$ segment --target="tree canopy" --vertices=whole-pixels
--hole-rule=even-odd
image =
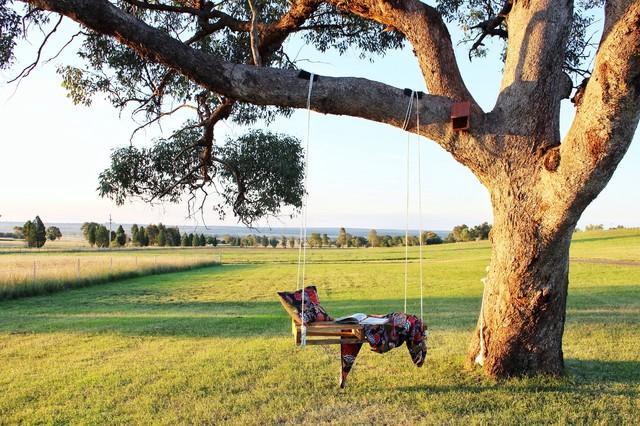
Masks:
[[[470,57],[483,57],[490,46],[504,51],[508,37],[506,18],[513,5],[511,0],[437,0],[431,5],[411,0],[401,7],[382,1],[362,1],[354,2],[307,0],[283,1],[127,0],[86,2],[82,1],[34,1],[0,0],[0,68],[14,65],[16,44],[38,28],[46,32],[43,46],[60,25],[63,18],[49,12],[54,10],[83,24],[69,41],[76,48],[80,62],[59,67],[58,71],[69,97],[74,103],[90,105],[95,96],[106,96],[116,108],[129,111],[147,127],[179,111],[190,110],[192,117],[148,147],[127,146],[113,151],[110,167],[100,174],[98,193],[121,204],[130,198],[177,202],[187,193],[191,201],[212,191],[218,195],[214,209],[223,216],[229,209],[245,223],[251,223],[260,217],[278,214],[284,205],[301,207],[302,183],[301,147],[295,138],[255,130],[234,140],[215,141],[214,128],[219,121],[228,120],[241,125],[267,125],[278,115],[289,116],[292,106],[244,98],[207,87],[187,70],[169,62],[142,41],[129,40],[124,34],[114,37],[115,27],[92,21],[104,15],[104,21],[134,19],[126,25],[143,28],[152,35],[158,31],[180,44],[185,53],[200,52],[220,62],[291,70],[300,67],[286,42],[295,37],[321,51],[335,49],[341,54],[355,49],[362,58],[373,60],[391,50],[404,47],[408,39],[416,47],[434,46],[435,52],[415,51],[421,66],[433,52],[443,57],[438,60],[456,66],[444,20],[463,29]],[[602,6],[604,0],[582,0],[577,2],[565,51],[563,69],[572,76],[575,87],[590,73],[586,63],[593,53],[594,9]],[[20,72],[18,78],[26,77],[42,58],[42,47],[35,61]],[[419,23],[426,26],[426,34],[400,27]],[[403,13],[418,10],[422,16],[418,22]],[[444,86],[460,86],[449,78],[441,79]],[[466,93],[466,89],[457,88],[458,95]],[[500,42],[487,44],[488,37]],[[74,12],[83,8],[86,16]]]

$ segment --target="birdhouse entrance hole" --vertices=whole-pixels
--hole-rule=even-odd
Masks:
[[[470,115],[470,102],[467,101],[463,102],[454,103],[452,107],[451,114],[451,119],[453,130],[459,131],[469,129],[470,125],[469,121]]]

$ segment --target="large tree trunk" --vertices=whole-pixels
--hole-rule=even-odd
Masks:
[[[564,327],[568,280],[569,248],[573,231],[578,217],[570,218],[564,215],[562,224],[556,225],[549,223],[547,216],[553,216],[553,207],[545,204],[546,195],[533,189],[540,186],[531,181],[539,179],[538,173],[524,172],[517,178],[511,177],[498,179],[491,190],[493,203],[494,225],[490,235],[493,249],[491,262],[485,282],[482,307],[475,335],[469,348],[468,361],[482,364],[487,374],[494,377],[541,373],[557,375],[563,372],[562,338]]]

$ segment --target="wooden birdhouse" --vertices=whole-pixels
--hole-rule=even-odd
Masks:
[[[465,130],[469,129],[470,125],[470,104],[469,100],[464,102],[458,102],[453,104],[451,111],[451,119],[453,130],[458,131]]]

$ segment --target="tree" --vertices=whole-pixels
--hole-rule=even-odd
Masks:
[[[120,202],[135,196],[172,201],[219,181],[223,207],[229,207],[243,222],[278,213],[281,205],[301,206],[301,150],[298,144],[281,135],[254,133],[225,147],[213,146],[214,125],[225,118],[247,125],[306,106],[308,81],[288,60],[284,43],[293,33],[304,32],[303,40],[319,49],[336,48],[343,53],[357,46],[366,58],[410,43],[429,94],[421,94],[419,105],[420,127],[411,113],[405,125],[408,98],[401,89],[365,79],[318,77],[310,99],[311,108],[318,112],[358,117],[405,128],[435,141],[477,176],[490,192],[493,205],[492,254],[483,303],[483,312],[469,349],[468,360],[478,360],[488,375],[498,377],[535,373],[561,374],[564,368],[562,346],[568,284],[569,247],[573,230],[583,211],[604,188],[629,147],[640,117],[640,31],[640,2],[633,0],[556,1],[550,0],[436,0],[433,5],[416,0],[294,0],[290,2],[270,2],[248,22],[249,6],[230,1],[211,8],[209,2],[150,2],[135,0],[19,0],[37,10],[22,10],[12,2],[1,2],[3,37],[0,66],[11,65],[15,40],[27,37],[25,27],[53,31],[58,21],[43,19],[39,9],[63,15],[83,25],[80,57],[87,59],[84,67],[62,67],[63,84],[74,102],[88,104],[97,92],[107,93],[114,105],[124,108],[136,103],[153,124],[178,104],[190,106],[196,115],[169,138],[157,141],[151,148],[126,147],[113,153],[111,167],[101,174],[99,192]],[[458,67],[446,21],[460,25],[471,42],[469,58],[486,54],[486,37],[496,37],[504,51],[502,84],[493,110],[484,112],[467,88]],[[567,134],[560,138],[560,103],[572,95],[577,113]],[[594,8],[604,8],[601,37],[596,50],[589,50]],[[468,101],[468,115],[449,122],[454,104]]]
[[[481,224],[473,227],[472,230],[472,234],[474,235],[475,239],[486,240],[490,237],[489,236],[492,226],[486,222],[485,222]]]
[[[15,226],[13,228],[13,232],[15,236],[16,239],[23,239],[24,237],[24,232],[23,227]]]
[[[348,238],[347,235],[346,231],[344,227],[341,227],[337,238],[336,241],[336,246],[339,248],[343,247],[347,247]]]
[[[137,240],[137,244],[141,247],[145,247],[149,245],[149,239],[147,233],[147,232],[144,226],[140,226],[138,230],[137,236],[138,236]]]
[[[422,236],[422,244],[427,245],[442,244],[443,242],[442,238],[435,233],[431,231],[423,231]]]
[[[158,226],[154,224],[151,224],[147,226],[145,230],[148,241],[147,245],[157,245],[157,239],[159,231],[159,230]]]
[[[380,243],[380,241],[376,230],[375,229],[371,229],[368,234],[368,238],[367,236],[368,242],[370,247],[379,247]]]
[[[92,248],[96,243],[96,230],[99,225],[94,222],[86,222],[82,224],[81,229],[84,237]]]
[[[44,224],[38,215],[33,222],[27,222],[23,228],[26,230],[25,235],[26,240],[29,247],[33,247],[38,248],[42,247],[45,243],[47,238],[46,235],[46,229]]]
[[[166,228],[168,245],[173,246],[180,246],[181,244],[181,237],[179,229],[176,227],[169,227],[171,228]]]
[[[35,225],[32,221],[28,220],[22,227],[22,232],[26,243],[29,248],[35,247]]]
[[[62,238],[62,234],[59,228],[55,226],[51,226],[46,228],[46,235],[47,239],[51,241],[55,241],[56,239],[60,239]]]
[[[295,237],[289,237],[288,242],[290,248],[294,248],[296,243],[296,241]]]
[[[113,240],[118,247],[123,247],[126,243],[127,239],[126,234],[122,225],[119,225],[115,233],[115,237]]]
[[[137,224],[133,224],[131,228],[131,241],[133,245],[140,245],[140,230]]]
[[[331,242],[327,234],[325,233],[323,233],[321,237],[321,243],[323,247],[329,247],[331,244]]]
[[[97,247],[101,248],[105,248],[109,247],[110,236],[108,228],[102,225],[98,225],[95,229],[95,243]]]
[[[391,247],[392,245],[392,237],[389,235],[382,235],[384,236],[379,236],[380,246],[383,247]]]
[[[278,240],[274,237],[271,237],[269,240],[269,244],[272,248],[276,248],[278,244]]]
[[[287,246],[287,237],[285,235],[281,235],[280,241],[280,245],[282,248],[286,248]]]
[[[368,243],[367,239],[363,237],[355,236],[354,235],[351,239],[351,246],[358,248],[361,247],[366,247]]]
[[[322,247],[322,239],[319,233],[311,233],[310,238],[309,236],[308,241],[309,247]]]
[[[219,242],[217,236],[213,236],[213,238],[211,244],[213,247],[217,247],[217,246]]]
[[[188,235],[186,233],[182,235],[181,240],[181,244],[179,244],[183,247],[191,246],[191,242]]]
[[[158,226],[158,230],[157,241],[158,246],[163,247],[167,245],[168,244],[167,231],[165,227],[161,224]]]

